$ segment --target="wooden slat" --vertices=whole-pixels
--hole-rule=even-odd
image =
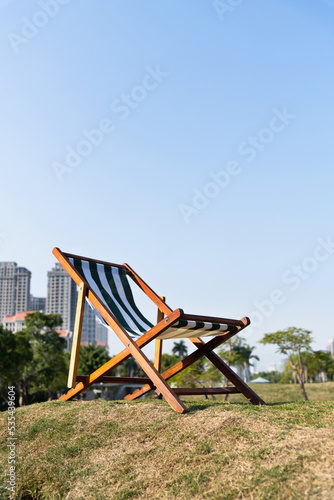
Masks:
[[[218,388],[173,388],[173,390],[176,394],[181,395],[200,395],[221,394],[240,393],[240,392],[237,388],[233,387],[225,387],[221,388],[216,387]]]
[[[67,386],[70,388],[74,388],[76,383],[76,378],[78,362],[82,329],[84,313],[85,302],[85,298],[87,291],[87,284],[82,282],[79,287],[79,289],[77,301],[77,305],[75,321],[72,345],[70,362],[69,369]]]
[[[153,387],[153,383],[151,381],[148,377],[133,377],[111,376],[103,376],[98,379],[98,382],[111,383],[124,384],[128,383],[141,384],[148,383],[152,384],[152,388]],[[78,374],[76,378],[77,382],[81,382],[85,383],[89,378],[89,376],[79,375]]]
[[[219,323],[235,326],[239,326],[242,328],[249,325],[251,323],[250,322],[249,318],[243,318],[240,320],[231,319],[218,317],[206,316],[197,315],[189,314],[184,314],[182,318],[182,320],[189,320],[202,322],[206,322]]]
[[[163,340],[161,339],[155,339],[155,349],[154,362],[154,366],[156,369],[156,370],[160,372],[161,368],[161,362],[162,346]]]
[[[70,263],[67,256],[72,257],[72,254],[66,254],[62,252],[59,248],[55,247],[52,252],[59,262],[79,287],[81,282],[87,283],[86,284],[89,290],[88,284],[85,280],[78,272],[74,266]]]
[[[155,339],[155,349],[154,362],[154,366],[159,373],[161,370],[161,360],[162,350],[163,340],[161,339]],[[157,323],[158,323],[163,320],[164,316],[164,313],[159,309],[158,308],[157,317]],[[165,297],[163,296],[159,298],[164,302],[165,302]]]
[[[156,369],[160,374],[161,371],[161,360],[163,341],[162,339],[156,338],[155,341],[154,365]],[[157,317],[157,322],[160,322],[164,317],[164,312],[162,311],[158,308]],[[156,389],[155,394],[155,398],[158,399],[162,399],[162,395],[158,389]],[[165,296],[160,296],[161,300],[165,303]]]

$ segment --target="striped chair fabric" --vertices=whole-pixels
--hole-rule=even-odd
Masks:
[[[92,291],[94,291],[103,304],[107,307],[122,326],[133,338],[141,335],[153,327],[152,323],[144,317],[135,303],[130,285],[128,281],[125,269],[74,258],[69,258],[69,260],[76,270],[88,284]],[[170,339],[196,337],[215,336],[229,329],[228,325],[224,324],[194,321],[180,320],[161,334],[158,338],[163,339]],[[99,320],[106,326],[110,328],[104,320],[98,311],[93,308]]]

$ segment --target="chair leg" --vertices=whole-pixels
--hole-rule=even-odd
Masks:
[[[78,361],[82,329],[84,312],[85,302],[85,298],[87,291],[87,285],[82,282],[79,287],[76,314],[75,321],[72,344],[71,354],[68,377],[68,381],[67,386],[74,389],[76,382],[77,369]]]
[[[162,348],[163,340],[157,338],[155,341],[155,345],[154,366],[155,368],[160,374],[161,370],[161,362]],[[159,309],[158,308],[157,317],[157,323],[158,323],[163,320],[164,316],[164,313]],[[162,399],[162,395],[161,395],[159,390],[155,390],[155,398],[158,399]],[[161,298],[164,303],[165,301],[165,297],[162,296]]]
[[[161,368],[161,363],[162,345],[162,339],[156,339],[155,342],[155,349],[154,366],[156,370],[160,372]]]
[[[146,356],[132,339],[128,335],[127,346],[131,353],[141,367],[162,395],[171,406],[176,411],[180,413],[185,413],[187,410],[187,408],[178,397],[172,390],[160,373],[155,369],[153,365]]]
[[[217,369],[223,373],[232,384],[254,405],[263,405],[267,404],[245,383],[215,352],[210,351],[204,355],[215,365]],[[206,344],[202,339],[198,338],[191,338],[192,343],[198,348]]]

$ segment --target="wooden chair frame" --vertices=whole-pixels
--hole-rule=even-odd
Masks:
[[[154,292],[128,264],[121,265],[100,261],[62,252],[57,248],[53,248],[53,254],[75,282],[79,288],[68,381],[69,391],[59,398],[64,401],[69,400],[78,395],[94,383],[100,382],[121,383],[135,383],[144,384],[141,388],[128,395],[123,399],[130,400],[135,399],[152,390],[156,390],[157,394],[163,396],[176,412],[185,413],[187,408],[178,396],[183,395],[212,394],[242,393],[253,405],[265,405],[264,401],[216,354],[213,350],[249,325],[251,321],[245,317],[240,320],[236,320],[216,317],[185,314],[181,308],[173,310],[166,304],[165,299]],[[96,263],[125,269],[127,274],[158,307],[158,320],[155,326],[135,340],[129,334],[122,326],[111,312],[90,288],[70,262],[68,258],[75,258]],[[77,376],[77,370],[83,317],[86,296],[124,345],[124,349],[94,372],[86,376]],[[197,349],[163,373],[160,374],[162,346],[162,340],[157,337],[179,320],[199,321],[228,324],[233,328],[216,336],[206,343],[200,338],[189,338]],[[203,356],[207,357],[224,375],[235,387],[209,388],[171,388],[167,382],[169,378],[185,369]],[[105,376],[109,371],[114,369],[131,356],[133,356],[148,377],[117,377]],[[155,356],[153,365],[141,349],[155,339]]]

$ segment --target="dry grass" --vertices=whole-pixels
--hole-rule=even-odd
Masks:
[[[152,400],[133,402],[108,402],[98,400],[90,402],[49,402],[18,409],[17,416],[18,457],[16,499],[40,498],[55,499],[187,499],[303,499],[307,498],[332,500],[334,496],[334,401],[286,403],[257,408],[247,404],[199,400],[186,400],[191,412],[184,415],[175,414],[165,402]],[[6,470],[7,451],[5,426],[1,425],[2,458]],[[0,416],[5,421],[6,413]]]

